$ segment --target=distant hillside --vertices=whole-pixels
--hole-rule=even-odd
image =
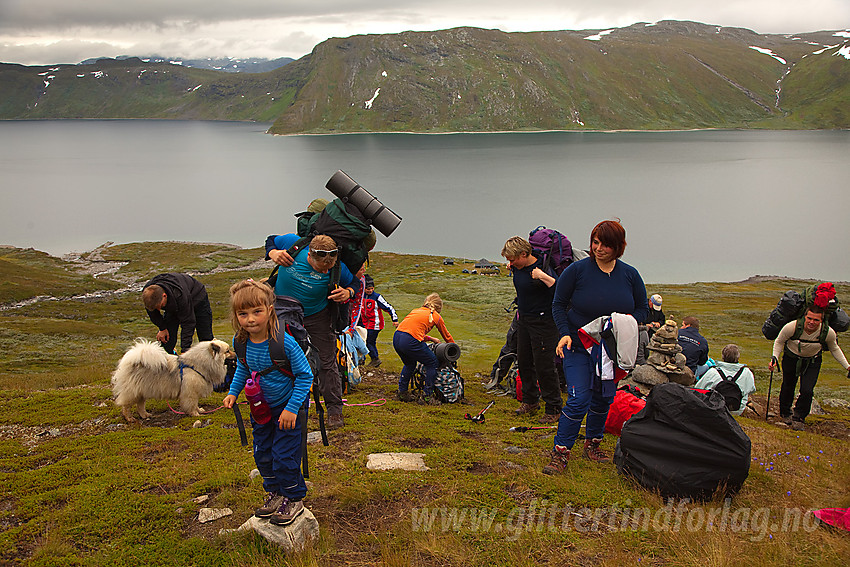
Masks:
[[[334,38],[317,45],[311,54],[273,71],[253,75],[233,74],[131,59],[80,66],[30,67],[0,64],[0,118],[158,118],[274,121],[271,133],[391,131],[433,132],[568,129],[806,128],[850,128],[850,43],[846,32],[823,31],[789,36],[757,34],[749,30],[670,21],[610,30],[511,33],[473,28]]]
[[[178,57],[166,57],[158,55],[137,57],[145,63],[167,63],[195,68],[223,71],[231,73],[260,73],[274,70],[295,60],[287,57],[270,60],[266,58],[218,58],[190,59]],[[103,58],[95,58],[82,61],[81,65],[97,64]],[[115,60],[124,60],[131,59],[131,56],[118,56]]]
[[[91,65],[64,65],[33,67],[0,63],[0,84],[3,90],[0,100],[0,119],[130,118],[273,121],[289,107],[302,82],[297,72],[294,79],[280,71],[298,63],[293,63],[276,71],[257,74],[229,73],[193,68],[167,63],[146,63],[135,57],[124,60],[103,60]]]

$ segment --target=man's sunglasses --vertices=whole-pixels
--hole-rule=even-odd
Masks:
[[[315,250],[311,249],[311,254],[317,258],[322,259],[328,257],[335,257],[338,253],[338,249],[330,250]]]

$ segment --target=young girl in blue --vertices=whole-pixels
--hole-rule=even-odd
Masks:
[[[300,469],[302,435],[298,412],[305,404],[313,379],[310,367],[300,346],[291,336],[283,334],[283,346],[295,380],[275,369],[259,378],[262,392],[271,409],[272,419],[264,424],[257,423],[252,416],[253,450],[256,465],[263,478],[263,486],[267,494],[263,505],[255,510],[255,516],[268,518],[275,525],[287,525],[304,511],[302,500],[306,494],[306,485]],[[244,280],[230,287],[230,310],[231,322],[235,331],[234,345],[238,342],[247,344],[245,360],[239,360],[228,394],[223,401],[225,408],[232,408],[250,375],[264,370],[273,365],[269,352],[269,340],[275,340],[280,330],[274,308],[274,292],[268,285],[250,280]]]

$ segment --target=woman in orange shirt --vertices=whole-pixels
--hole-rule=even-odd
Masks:
[[[425,340],[439,344],[439,340],[426,334],[436,326],[446,342],[454,342],[440,314],[442,307],[442,300],[436,292],[426,296],[424,305],[410,312],[398,326],[393,338],[393,346],[404,364],[399,380],[398,399],[407,402],[414,401],[414,396],[407,391],[417,362],[423,363],[425,371],[425,378],[423,400],[433,406],[441,403],[432,395],[436,377],[438,361],[433,351],[426,345]]]

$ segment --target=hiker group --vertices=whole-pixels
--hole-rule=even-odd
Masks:
[[[688,403],[720,416],[741,415],[756,387],[752,370],[740,362],[740,346],[731,343],[722,348],[722,360],[710,359],[708,342],[701,333],[698,317],[684,316],[680,326],[662,313],[663,298],[657,293],[648,298],[644,283],[637,270],[620,259],[626,247],[625,230],[618,221],[606,220],[593,227],[588,254],[575,250],[569,240],[557,231],[540,227],[530,232],[528,240],[517,236],[508,239],[502,250],[511,272],[516,293],[516,312],[486,388],[489,393],[515,396],[519,402],[516,415],[534,414],[543,408],[540,424],[558,424],[545,474],[557,474],[566,470],[582,426],[584,430],[583,454],[594,462],[610,462],[612,456],[600,448],[605,430],[619,435],[628,420],[646,407],[646,398],[661,384],[659,391],[682,390],[671,398],[677,401],[682,416]],[[765,332],[766,338],[775,339],[771,372],[781,354],[783,377],[779,408],[780,420],[798,431],[804,429],[824,349],[830,351],[845,370],[850,368],[836,341],[836,331],[846,330],[850,321],[838,307],[833,285],[823,283],[795,296],[793,307],[779,303],[785,312],[771,317],[780,326],[776,333]],[[657,481],[648,479],[664,467],[658,462],[636,464],[634,438],[618,443],[614,458],[619,468],[656,488],[672,487],[674,474]],[[727,462],[735,462],[739,470],[716,479],[715,488],[723,482],[734,490],[734,476],[742,483],[749,466],[749,440],[734,420],[728,417],[714,434],[724,429],[741,451]],[[669,431],[660,441],[673,445],[687,433],[684,423],[678,432]],[[698,495],[708,489],[678,486],[674,492]],[[792,414],[791,409],[798,377],[801,390]],[[669,463],[688,456],[667,451]]]
[[[327,409],[327,430],[344,426],[343,406],[344,374],[352,371],[339,360],[357,359],[353,366],[364,364],[367,353],[372,367],[382,364],[376,342],[387,314],[396,328],[391,342],[403,365],[398,381],[397,400],[433,405],[460,400],[464,386],[455,364],[460,352],[441,315],[444,300],[434,292],[400,321],[393,307],[375,289],[375,281],[366,273],[368,253],[377,241],[372,225],[388,237],[402,220],[341,171],[327,183],[337,198],[330,202],[317,198],[297,219],[295,232],[266,238],[266,258],[276,265],[267,281],[244,280],[230,287],[230,316],[238,360],[222,404],[231,409],[244,389],[251,408],[255,459],[267,496],[254,513],[279,525],[288,525],[304,510],[308,395],[312,388],[325,444],[322,398]],[[582,454],[596,463],[612,460],[600,446],[613,414],[623,418],[615,430],[625,436],[635,412],[609,412],[618,396],[649,397],[643,407],[650,408],[653,391],[666,392],[667,385],[690,388],[711,412],[742,411],[755,387],[752,372],[739,362],[740,350],[735,344],[723,348],[723,361],[712,362],[696,317],[684,317],[681,327],[663,315],[661,295],[648,296],[639,271],[621,260],[626,247],[625,230],[618,220],[604,220],[591,231],[588,251],[576,250],[562,233],[540,226],[526,238],[510,237],[503,248],[516,292],[516,313],[487,388],[503,394],[508,384],[519,401],[516,415],[532,415],[544,407],[540,423],[558,425],[545,474],[565,472],[574,446],[584,426]],[[849,365],[837,345],[834,331],[824,331],[826,312],[817,306],[826,301],[836,305],[834,292],[816,290],[805,298],[806,313],[788,319],[777,335],[771,370],[782,353],[783,384],[780,396],[780,417],[802,424],[809,410],[822,350],[829,350],[846,369]],[[195,330],[200,340],[212,339],[211,310],[204,286],[186,274],[162,274],[149,281],[143,292],[145,306],[165,350],[174,350],[180,325],[182,349],[189,348]],[[618,445],[619,465],[633,471],[639,468],[638,454]],[[791,405],[798,375],[802,392],[791,416]],[[436,327],[444,342],[428,334]],[[629,400],[624,407],[640,407]]]

